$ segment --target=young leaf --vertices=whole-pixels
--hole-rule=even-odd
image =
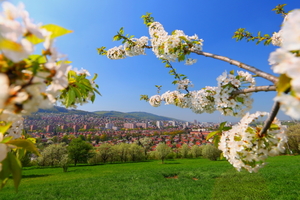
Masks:
[[[4,133],[8,131],[7,130],[11,127],[12,123],[13,122],[9,122],[9,123],[4,124],[6,125],[1,125],[0,128],[0,133]]]
[[[21,164],[19,160],[14,156],[12,152],[8,152],[7,157],[9,161],[10,167],[10,168],[14,182],[14,185],[17,192],[17,190],[19,185],[22,177],[21,168]]]
[[[67,91],[66,104],[65,106],[68,107],[74,103],[75,101],[75,93],[74,88],[70,88],[68,92]]]
[[[217,134],[221,133],[220,132],[218,129],[217,131],[211,132],[207,135],[206,140],[208,140]]]
[[[63,35],[74,32],[70,30],[69,30],[57,25],[53,24],[46,24],[48,25],[44,25],[40,27],[43,28],[52,33],[51,35],[51,39],[62,36]],[[25,37],[25,38],[31,42],[31,43],[36,44],[40,43],[44,41],[44,39],[41,39],[32,34],[29,35]]]
[[[2,166],[2,170],[0,172],[0,178],[1,190],[4,187],[8,179],[10,174],[11,174],[11,171],[8,157],[7,157],[1,162]]]
[[[223,122],[222,122],[219,127],[219,130],[222,131],[227,122],[227,121]]]
[[[278,94],[279,94],[286,91],[287,90],[291,87],[290,80],[291,82],[291,78],[284,74],[281,74],[279,77],[279,79],[277,83],[276,83]]]
[[[32,141],[28,139],[23,139],[19,138],[17,139],[11,140],[6,143],[7,144],[15,145],[16,146],[20,148],[23,148],[31,152],[37,154],[35,155],[39,155],[39,151],[38,150]]]

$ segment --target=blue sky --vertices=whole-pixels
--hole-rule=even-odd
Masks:
[[[250,1],[222,0],[187,0],[183,1],[179,0],[173,1],[169,0],[161,1],[156,0],[148,1],[129,0],[125,1],[117,0],[88,0],[84,1],[58,0],[42,0],[38,1],[24,0],[23,2],[31,17],[36,22],[40,22],[44,24],[57,24],[75,32],[61,37],[57,39],[55,45],[61,53],[67,54],[74,68],[86,68],[91,74],[96,73],[100,76],[96,81],[102,96],[98,96],[95,102],[77,108],[89,111],[108,111],[112,110],[124,112],[139,111],[190,121],[196,120],[201,121],[240,121],[236,118],[222,116],[218,113],[210,114],[194,114],[191,110],[178,108],[171,105],[154,108],[144,101],[139,100],[141,94],[155,95],[156,91],[155,85],[163,85],[162,92],[169,90],[176,90],[175,86],[171,84],[173,77],[168,74],[168,69],[157,59],[151,50],[146,51],[147,55],[127,58],[122,60],[110,60],[103,56],[98,55],[96,49],[102,46],[109,48],[120,45],[120,42],[113,42],[112,38],[120,28],[124,27],[125,33],[138,37],[149,36],[148,30],[140,17],[148,12],[158,21],[164,25],[165,30],[171,33],[174,29],[182,30],[188,35],[196,34],[204,40],[204,51],[229,57],[272,73],[268,61],[269,54],[277,47],[258,45],[247,41],[236,42],[232,37],[235,30],[239,28],[244,28],[253,33],[261,32],[271,34],[279,29],[283,18],[272,10],[276,5],[286,3],[286,10],[300,8],[300,3],[294,0],[280,1],[276,0],[270,1],[254,0]],[[197,58],[198,62],[191,66],[187,66],[182,63],[174,63],[173,65],[179,72],[188,76],[195,86],[193,89],[200,89],[206,86],[216,86],[216,79],[223,71],[238,70],[238,68],[221,61],[195,55],[191,55],[192,58]],[[255,100],[251,112],[258,110],[267,111],[271,109],[275,92],[262,92],[252,95]],[[257,78],[257,85],[269,85],[270,82]],[[291,119],[280,112],[279,119]],[[20,2],[14,0],[13,3]]]

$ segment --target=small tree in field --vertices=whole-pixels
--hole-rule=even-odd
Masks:
[[[180,147],[180,153],[182,157],[183,158],[187,158],[190,151],[190,148],[189,147],[186,143],[184,144]]]
[[[118,156],[120,161],[123,162],[127,162],[128,160],[129,154],[128,156],[129,152],[130,145],[126,143],[121,143],[117,145],[116,144],[115,151]]]
[[[300,123],[293,125],[288,128],[287,133],[288,138],[287,147],[288,150],[293,151],[290,153],[300,153],[299,145],[300,145]]]
[[[171,146],[170,148],[167,144],[163,143],[159,143],[156,147],[155,151],[156,153],[157,158],[162,160],[162,164],[164,164],[164,161],[168,155],[171,151]]]
[[[64,158],[69,155],[68,154],[67,148],[64,143],[61,143],[57,144],[52,144],[45,148],[42,152],[40,157],[38,157],[38,164],[42,166],[62,166],[64,170],[67,168],[68,162],[69,164],[68,159]]]
[[[191,149],[191,153],[193,157],[193,158],[197,158],[201,156],[202,154],[202,148],[198,147],[200,146],[194,145],[193,145]]]
[[[90,144],[84,141],[79,138],[76,138],[71,141],[68,147],[68,150],[69,158],[74,161],[74,165],[76,166],[78,162],[87,162],[88,157],[89,158],[93,156],[92,155],[90,151],[93,149],[93,146]]]
[[[140,161],[144,159],[145,158],[144,149],[144,148],[135,143],[134,143],[130,144],[130,145],[128,154],[131,161],[135,162],[136,161]]]
[[[151,138],[147,137],[144,137],[139,139],[139,144],[141,144],[141,145],[144,149],[144,154],[146,160],[148,157],[148,151],[151,149],[152,143],[153,142]]]
[[[204,146],[202,150],[202,154],[204,158],[207,158],[211,160],[215,161],[220,157],[221,153],[221,151],[217,148],[214,146],[210,144],[208,144]]]
[[[105,163],[106,163],[109,158],[111,157],[113,152],[112,151],[112,146],[109,144],[103,144],[101,145],[97,148],[98,154],[101,159],[102,162]]]

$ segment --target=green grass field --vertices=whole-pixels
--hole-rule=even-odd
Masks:
[[[137,199],[141,200],[146,199],[154,199],[158,200],[175,199],[181,200],[206,199],[234,200],[247,199],[275,199],[290,200],[300,199],[300,156],[280,156],[268,159],[268,165],[256,173],[251,174],[244,171],[238,172],[226,161],[211,161],[204,159],[187,159],[167,160],[165,165],[158,161],[154,161],[135,163],[109,164],[103,165],[70,167],[67,173],[63,172],[62,168],[45,168],[41,169],[33,168],[25,168],[23,171],[23,178],[18,193],[16,193],[11,180],[0,192],[0,200],[12,199],[19,200],[24,199],[28,199],[32,200],[37,199],[60,199],[64,200],[69,199],[101,199],[105,200],[112,199]]]

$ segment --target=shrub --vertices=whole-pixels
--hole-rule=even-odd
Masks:
[[[300,146],[300,124],[294,124],[296,125],[292,125],[288,128],[287,133],[288,139],[288,143],[286,145],[286,149],[293,152],[290,153],[300,153],[299,144]]]
[[[156,150],[155,150],[157,158],[162,160],[162,164],[163,164],[165,159],[166,159],[168,155],[171,151],[171,147],[170,147],[164,143],[160,143],[156,146]]]
[[[195,145],[193,145],[191,149],[191,153],[193,158],[197,158],[201,156],[202,154],[202,147],[200,148],[199,146]]]
[[[166,159],[175,159],[176,157],[176,153],[172,151],[167,155]]]
[[[204,158],[208,158],[208,159],[216,161],[214,160],[216,160],[220,157],[221,153],[221,151],[214,146],[210,144],[208,144],[204,146],[202,152]]]
[[[144,159],[145,155],[144,154],[144,148],[140,146],[135,143],[131,144],[130,144],[128,153],[129,157],[130,160],[134,162],[136,161],[140,161]]]
[[[180,151],[182,158],[187,158],[190,151],[189,146],[187,144],[183,144],[180,149]]]
[[[41,152],[41,156],[39,157],[38,158],[38,164],[41,166],[59,166],[61,161],[63,158],[64,154],[66,154],[68,153],[64,143],[59,143],[61,144],[52,144],[47,147]]]

